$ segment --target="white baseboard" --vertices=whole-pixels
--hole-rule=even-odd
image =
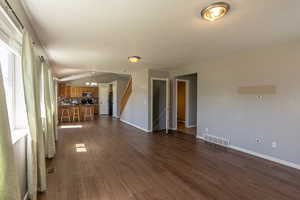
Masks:
[[[28,193],[27,191],[23,199],[24,200],[28,200]]]
[[[229,145],[228,148],[242,152],[248,154],[267,160],[280,164],[286,166],[294,168],[300,170],[300,164],[297,164],[292,162],[279,159],[274,157],[259,153],[249,150],[232,145]],[[200,136],[197,136],[198,139],[204,140],[204,137]]]
[[[120,121],[127,124],[139,129],[143,131],[148,133],[152,131],[143,128],[130,122],[126,121],[122,119],[120,119]]]
[[[204,137],[200,136],[197,135],[196,138],[199,139],[204,140]]]
[[[176,131],[178,129],[176,128],[171,127],[168,129]]]
[[[188,125],[187,128],[195,128],[197,126],[195,125]]]

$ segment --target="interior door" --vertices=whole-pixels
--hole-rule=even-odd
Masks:
[[[118,110],[117,97],[117,83],[115,80],[112,85],[113,97],[113,117],[117,117],[118,115],[117,108]]]
[[[153,79],[152,82],[152,130],[154,131],[165,130],[168,134],[169,124],[169,80],[167,79]]]
[[[108,115],[109,113],[109,85],[107,84],[99,84],[99,110],[101,115]]]
[[[169,133],[169,127],[170,121],[169,123],[170,107],[170,86],[169,79],[166,79],[166,133]]]

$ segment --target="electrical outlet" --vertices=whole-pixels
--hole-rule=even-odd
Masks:
[[[256,143],[260,144],[261,142],[262,144],[262,139],[258,138],[256,138]]]
[[[208,132],[210,130],[207,128],[205,128],[205,132]]]
[[[277,142],[272,142],[272,148],[277,148]]]

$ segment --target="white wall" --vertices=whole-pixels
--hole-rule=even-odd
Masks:
[[[149,86],[148,88],[149,73],[148,69],[142,69],[140,70],[132,73],[132,93],[123,112],[121,116],[121,120],[131,124],[142,129],[147,130],[148,130],[148,98]]]
[[[198,136],[202,136],[205,131],[205,127],[209,129],[209,134],[226,137],[230,139],[232,145],[287,161],[300,164],[300,147],[299,143],[300,139],[300,80],[299,76],[300,72],[300,42],[288,43],[290,44],[281,45],[259,50],[241,53],[224,58],[219,58],[214,61],[197,64],[176,69],[172,75],[184,74],[198,71],[198,128],[197,132]],[[277,91],[275,95],[264,95],[262,100],[258,100],[257,95],[242,95],[237,92],[238,87],[243,86],[256,86],[259,85],[276,85]],[[277,141],[277,148],[272,148],[271,143]],[[262,139],[262,144],[257,144],[256,138]]]
[[[133,125],[146,131],[151,130],[151,112],[150,112],[152,108],[150,103],[151,101],[151,78],[169,78],[169,72],[156,70],[142,69],[132,73],[132,78],[133,90],[128,102],[121,116],[121,120],[125,121]]]

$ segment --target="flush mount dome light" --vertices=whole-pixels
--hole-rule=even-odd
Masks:
[[[131,63],[138,63],[140,61],[141,57],[137,56],[130,56],[129,58],[128,56],[128,61]]]
[[[201,14],[203,18],[209,21],[214,21],[219,19],[225,16],[228,12],[230,8],[230,5],[228,3],[222,2],[218,2],[210,5],[201,11]]]

